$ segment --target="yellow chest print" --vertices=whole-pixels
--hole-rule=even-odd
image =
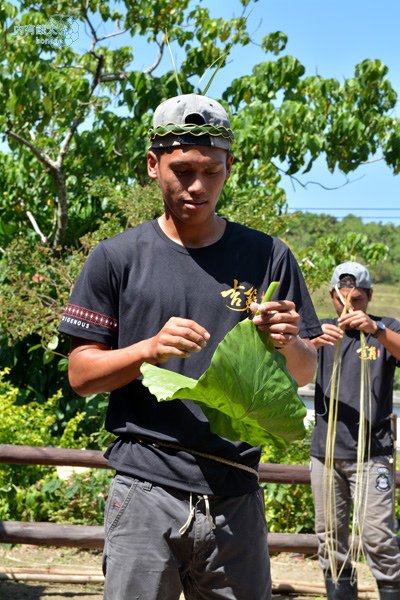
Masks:
[[[365,346],[364,348],[360,348],[357,350],[357,354],[359,354],[359,358],[362,360],[376,361],[379,356],[379,349],[374,346]]]
[[[250,312],[250,304],[253,302],[257,302],[257,289],[253,287],[247,288],[236,279],[234,279],[233,287],[227,290],[220,292],[221,296],[230,302],[226,305],[228,309],[239,312]]]

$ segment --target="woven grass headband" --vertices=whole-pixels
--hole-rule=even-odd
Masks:
[[[158,137],[163,137],[170,134],[177,135],[181,135],[188,134],[199,137],[199,136],[208,135],[216,137],[221,137],[232,141],[234,137],[232,130],[223,126],[217,126],[205,124],[201,125],[192,124],[180,125],[173,123],[170,123],[158,126],[154,128],[150,128],[148,132],[149,138],[151,141]]]

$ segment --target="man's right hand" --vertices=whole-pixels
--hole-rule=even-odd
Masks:
[[[115,349],[98,342],[73,337],[71,351],[69,357],[69,374],[70,384],[77,393],[82,396],[103,392],[109,392],[128,384],[141,375],[140,367],[145,362],[162,364],[172,357],[186,358],[194,352],[199,352],[206,344],[210,337],[209,333],[201,326],[194,321],[176,317],[172,317],[154,337],[137,342],[129,346]]]
[[[151,362],[162,364],[172,357],[187,358],[193,353],[201,351],[206,345],[211,336],[204,328],[194,321],[178,317],[171,317],[158,333],[147,341],[149,345],[149,355],[151,358]]]
[[[323,346],[331,345],[333,346],[339,340],[343,338],[343,333],[342,329],[335,325],[330,323],[325,323],[321,325],[323,331],[323,335],[313,339],[311,341],[316,349],[317,349]]]

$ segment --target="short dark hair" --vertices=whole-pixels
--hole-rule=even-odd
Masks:
[[[355,288],[356,286],[356,280],[354,276],[349,274],[344,274],[340,276],[339,281],[339,288]]]

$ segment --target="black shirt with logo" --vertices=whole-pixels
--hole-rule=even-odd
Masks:
[[[370,404],[367,389],[364,398],[365,411],[371,410],[371,439],[370,452],[371,456],[388,455],[394,450],[389,417],[393,409],[393,385],[395,369],[399,364],[380,342],[371,335],[366,335],[366,347],[362,351],[359,330],[345,330],[341,344],[340,383],[338,402],[338,411],[334,455],[335,459],[357,460],[357,445],[360,417],[361,360],[365,360],[370,370]],[[315,391],[315,424],[311,445],[311,455],[320,458],[325,457],[331,384],[335,346],[322,346],[318,351],[319,356],[318,369]],[[394,319],[369,315],[373,319],[382,321],[387,327],[400,334],[400,322]],[[329,323],[337,325],[337,319],[323,319],[320,324]],[[368,433],[365,441],[369,444]],[[366,427],[367,433],[369,429],[369,422]]]
[[[212,336],[205,348],[186,359],[172,358],[161,367],[198,379],[208,367],[217,345],[239,321],[249,316],[249,306],[254,299],[260,301],[270,282],[276,280],[281,282],[275,298],[293,300],[301,316],[300,335],[310,339],[321,334],[320,326],[297,263],[287,246],[276,238],[228,221],[224,234],[217,242],[202,248],[186,248],[170,240],[154,219],[99,244],[88,258],[76,283],[59,327],[60,331],[70,335],[103,343],[114,349],[125,347],[155,335],[172,316],[192,319],[204,327]],[[106,453],[110,466],[121,472],[157,483],[204,494],[239,495],[256,489],[258,485],[255,477],[241,470],[183,451],[156,445],[156,441],[171,443],[256,468],[260,458],[260,449],[241,442],[233,442],[212,433],[209,424],[200,407],[191,400],[178,400],[159,403],[142,384],[140,378],[111,393],[106,419],[106,429],[118,437]]]

